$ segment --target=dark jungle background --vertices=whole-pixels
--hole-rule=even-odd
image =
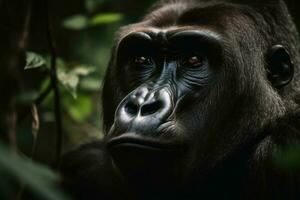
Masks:
[[[0,199],[21,199],[30,196],[30,198],[55,200],[72,198],[57,186],[60,178],[55,171],[59,164],[60,155],[74,147],[93,139],[102,137],[101,110],[101,85],[110,56],[114,35],[120,26],[136,22],[143,16],[155,1],[150,0],[30,0],[0,0],[0,124]],[[281,167],[288,169],[295,167],[300,167],[300,147],[292,147],[279,155],[274,155],[274,161]],[[296,23],[300,28],[300,19],[299,6],[292,0],[289,6]]]

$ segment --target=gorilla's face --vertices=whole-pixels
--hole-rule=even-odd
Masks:
[[[134,163],[135,167],[142,164],[141,169],[145,169],[145,165],[163,173],[167,170],[157,170],[167,165],[169,171],[175,170],[179,176],[183,163],[183,152],[190,151],[194,138],[192,134],[205,135],[204,129],[206,114],[207,101],[210,91],[217,84],[218,70],[222,56],[222,50],[220,38],[216,33],[205,30],[197,30],[183,28],[170,30],[154,29],[147,29],[130,33],[121,39],[118,46],[117,59],[117,65],[119,72],[123,75],[122,88],[130,93],[121,101],[116,110],[114,124],[109,132],[108,148],[117,160],[129,159],[131,164],[134,160],[139,160],[140,164]]]

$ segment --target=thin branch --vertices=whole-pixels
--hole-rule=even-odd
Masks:
[[[60,93],[58,85],[57,70],[56,64],[57,56],[56,49],[56,45],[52,34],[53,34],[52,26],[51,21],[50,14],[49,1],[45,0],[45,6],[47,18],[47,35],[51,56],[51,83],[54,93],[54,110],[55,114],[56,130],[56,160],[55,158],[56,163],[55,163],[57,168],[59,167],[61,154],[62,150],[62,136],[63,138],[62,131],[62,125],[61,112]]]
[[[39,106],[48,96],[51,93],[52,89],[52,84],[49,84],[47,87],[39,96],[34,102],[33,104],[37,106]],[[21,124],[25,119],[31,112],[29,111],[27,111],[19,115],[18,120],[18,124]]]
[[[26,44],[29,33],[29,27],[31,20],[32,12],[33,0],[29,0],[27,12],[25,18],[24,28],[24,32],[22,34],[21,39],[19,43],[19,48],[23,50],[25,49]]]

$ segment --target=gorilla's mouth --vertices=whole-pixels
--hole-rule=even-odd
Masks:
[[[182,157],[183,147],[176,142],[169,140],[156,138],[130,133],[125,133],[117,137],[112,138],[106,143],[106,147],[112,158],[113,166],[128,180],[135,184],[149,184],[155,186],[160,185],[167,186],[179,178],[181,170],[180,159]]]
[[[111,139],[107,142],[106,147],[109,150],[113,150],[117,148],[126,149],[141,149],[151,151],[168,151],[172,152],[174,151],[178,151],[182,149],[182,145],[172,142],[159,140],[155,138],[149,138],[144,136],[140,136],[132,134],[124,134],[122,135]]]

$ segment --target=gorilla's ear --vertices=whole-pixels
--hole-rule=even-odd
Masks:
[[[267,75],[268,79],[272,84],[275,88],[280,88],[290,83],[293,78],[294,74],[294,67],[289,54],[287,50],[281,45],[274,45],[269,51],[267,58]]]

